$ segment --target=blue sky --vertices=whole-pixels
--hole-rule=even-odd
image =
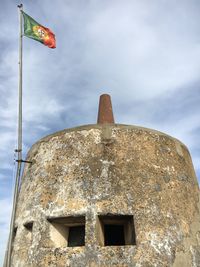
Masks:
[[[23,144],[24,158],[31,145],[43,136],[62,129],[96,122],[99,96],[103,93],[109,93],[112,97],[115,121],[119,123],[138,125],[162,131],[182,141],[190,150],[198,179],[200,179],[200,44],[200,0],[194,0],[136,0],[74,0],[44,1],[36,0],[32,1],[24,1],[24,11],[40,23],[49,28],[56,34],[57,44],[57,49],[50,49],[31,39],[24,38],[23,56],[24,60],[23,69]],[[18,74],[18,32],[19,28],[17,6],[18,2],[10,0],[3,0],[1,4],[0,17],[0,91],[1,95],[0,102],[0,228],[0,265],[3,258],[7,238],[13,191],[14,150],[16,145]]]

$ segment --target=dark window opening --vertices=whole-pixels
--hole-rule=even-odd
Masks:
[[[84,246],[85,244],[85,217],[83,216],[75,217],[69,216],[71,217],[53,218],[49,218],[48,220],[51,224],[50,230],[51,234],[50,235],[56,247],[64,247],[68,246],[69,247]]]
[[[25,223],[24,226],[27,230],[31,232],[33,228],[33,222],[27,222],[29,223]]]
[[[116,246],[125,245],[124,232],[124,226],[122,225],[104,225],[104,232],[105,242],[105,246],[110,246],[114,245]]]
[[[13,239],[13,242],[16,237],[17,232],[17,228],[16,226],[13,230],[12,241]]]
[[[17,231],[17,227],[15,227],[13,231],[13,234],[16,235]]]
[[[133,216],[127,215],[100,215],[102,216],[98,216],[97,225],[97,231],[99,243],[102,246],[117,246],[132,245],[136,245],[135,229],[134,226]]]
[[[68,245],[70,247],[80,246],[84,246],[85,244],[85,226],[76,226],[72,227],[69,227]]]
[[[26,230],[26,236],[29,241],[32,241],[32,234],[33,226],[33,222],[31,221],[32,222],[28,222],[24,224],[24,226]]]

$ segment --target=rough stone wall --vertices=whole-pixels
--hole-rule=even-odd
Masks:
[[[127,267],[164,267],[168,266],[177,267],[200,267],[200,215],[198,207],[199,195],[199,190],[191,159],[187,148],[179,141],[162,133],[144,128],[122,125],[89,125],[59,132],[44,138],[35,144],[29,152],[27,159],[34,163],[25,166],[17,211],[16,225],[17,229],[12,256],[12,267],[19,267],[23,266],[32,267],[41,267],[49,266],[65,267],[94,266],[106,267],[110,266]],[[136,246],[131,245],[123,246],[99,246],[97,227],[97,215],[107,214],[134,215],[134,219],[136,235]],[[53,217],[75,216],[86,215],[86,228],[85,247],[58,247],[52,239],[51,224],[47,219]],[[23,224],[33,222],[32,237]]]

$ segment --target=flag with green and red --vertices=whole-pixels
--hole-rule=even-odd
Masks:
[[[24,12],[22,11],[23,16],[24,20],[24,35],[26,36],[42,43],[50,48],[56,48],[56,42],[54,33],[49,29],[43,26],[37,22],[31,17]]]

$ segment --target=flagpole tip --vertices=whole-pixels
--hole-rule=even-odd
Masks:
[[[112,107],[111,99],[110,95],[106,94],[103,94],[100,96],[99,103],[98,117],[97,122],[99,124],[110,123],[114,123],[114,119]]]

